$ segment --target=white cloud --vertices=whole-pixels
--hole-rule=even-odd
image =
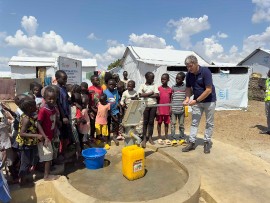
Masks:
[[[218,39],[219,37],[214,35],[209,38],[205,38],[201,41],[197,42],[195,46],[194,47],[194,51],[196,52],[206,60],[209,62],[213,62],[232,63],[237,64],[243,57],[244,59],[245,53],[243,52],[238,52],[238,47],[234,45],[230,48],[229,53],[226,53],[223,47],[220,43]]]
[[[5,43],[4,42],[5,39],[7,35],[6,32],[0,32],[0,48],[2,45],[3,47]]]
[[[266,29],[263,33],[259,34],[252,35],[246,38],[243,43],[243,50],[245,50],[247,52],[251,52],[260,47],[270,47],[270,26],[266,28]]]
[[[214,56],[219,54],[223,52],[224,50],[221,44],[218,43],[218,41],[215,36],[213,36],[209,38],[204,38],[204,40],[196,43],[195,47],[194,45],[194,50],[200,53],[203,53],[206,58],[210,59],[214,57]]]
[[[6,57],[0,57],[0,70],[3,71],[10,71],[10,66],[9,68],[8,63],[10,59]]]
[[[194,18],[187,17],[177,20],[179,21],[171,20],[167,23],[167,27],[168,26],[176,29],[174,30],[175,34],[174,39],[178,42],[179,42],[181,47],[187,49],[191,48],[191,44],[190,39],[191,36],[199,33],[210,28],[210,25],[208,21],[208,16],[206,15],[202,16],[204,17]]]
[[[238,47],[234,45],[230,48],[229,53],[234,54],[232,53],[237,53],[238,51]]]
[[[252,4],[253,3],[256,5],[255,12],[252,17],[252,22],[257,23],[264,21],[270,22],[270,0],[252,0]]]
[[[113,46],[117,46],[120,45],[118,41],[117,40],[113,40],[109,39],[111,40],[107,40],[107,46],[109,47]]]
[[[222,38],[228,38],[228,35],[226,33],[222,33],[218,32],[217,35],[217,37]]]
[[[106,52],[101,54],[95,54],[94,57],[98,62],[98,69],[101,69],[106,70],[109,64],[117,60],[117,59],[121,59],[123,55],[126,48],[127,47],[123,44],[121,44],[114,40],[108,40],[107,42],[109,47],[108,48]],[[109,46],[112,45],[113,43],[113,46]]]
[[[71,42],[64,42],[63,38],[59,35],[57,35],[54,31],[50,31],[49,33],[42,32],[42,36],[33,35],[35,36],[29,36],[29,37],[22,32],[24,31],[18,30],[14,36],[7,36],[5,39],[6,45],[18,48],[22,49],[18,51],[18,55],[23,56],[52,56],[59,55],[63,56],[81,58],[85,57],[90,57],[92,56],[91,52],[88,51],[83,48],[76,45]]]
[[[21,25],[25,30],[29,36],[32,36],[36,34],[36,31],[38,27],[37,19],[35,17],[31,16],[27,17],[28,16],[23,16],[21,23]]]
[[[169,49],[174,49],[173,46],[167,45],[165,39],[161,38],[158,37],[154,35],[148,34],[145,33],[141,35],[137,35],[133,33],[130,35],[129,36],[129,43],[132,45],[142,47],[152,48]]]
[[[95,35],[94,33],[90,33],[87,37],[88,39],[93,40],[99,40]]]

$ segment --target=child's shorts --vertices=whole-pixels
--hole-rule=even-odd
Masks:
[[[166,124],[170,124],[170,115],[157,115],[157,119],[156,119],[158,123],[158,124],[162,124],[163,121],[165,125]]]
[[[118,118],[118,122],[114,121],[115,120],[111,117],[112,132],[117,133],[118,135],[119,131],[119,127],[120,123],[119,125],[120,118],[119,114],[115,114],[117,115],[113,115]]]
[[[42,162],[51,161],[53,158],[53,150],[51,142],[48,143],[47,147],[45,147],[43,142],[39,142],[41,143],[38,143],[38,155],[39,153],[40,162]]]
[[[106,136],[110,135],[108,133],[108,125],[107,124],[101,125],[103,124],[97,124],[96,122],[95,127],[96,131],[96,135],[101,135]]]

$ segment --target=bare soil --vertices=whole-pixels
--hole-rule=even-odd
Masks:
[[[264,102],[250,100],[249,102],[247,111],[238,110],[230,111],[215,111],[215,124],[213,138],[220,141],[240,148],[247,151],[256,156],[257,156],[270,163],[270,135],[263,135],[259,133],[262,130],[266,130],[267,123],[266,122],[265,109]],[[203,114],[200,124],[198,133],[204,134],[205,124],[205,117]],[[185,132],[190,132],[191,115],[185,119]],[[154,134],[157,135],[156,128]],[[163,125],[162,130],[163,132]]]

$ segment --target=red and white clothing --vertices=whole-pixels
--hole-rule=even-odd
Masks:
[[[52,107],[52,108],[47,105],[46,105],[41,108],[40,109],[38,115],[38,120],[40,123],[46,136],[47,136],[50,141],[52,141],[54,134],[56,126],[57,112],[56,108],[54,107]]]

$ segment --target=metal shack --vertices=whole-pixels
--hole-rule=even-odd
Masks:
[[[55,58],[35,57],[22,57],[14,56],[9,60],[9,65],[11,69],[11,79],[19,79],[40,78],[43,85],[47,85],[53,82],[55,73],[58,70],[63,70],[67,73],[68,77],[68,83],[73,84],[79,84],[83,81],[88,82],[86,76],[87,72],[91,70],[91,72],[95,70],[97,65],[95,59],[78,59],[74,59],[60,56]],[[83,64],[86,64],[85,68],[84,69]],[[89,64],[89,60],[92,62]]]

